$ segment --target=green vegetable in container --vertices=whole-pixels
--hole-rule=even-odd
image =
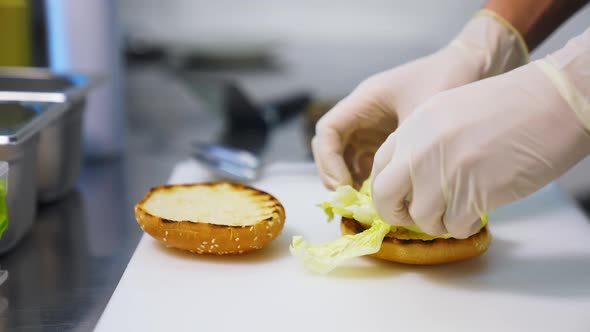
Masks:
[[[7,192],[8,188],[7,179],[0,179],[0,240],[8,227],[9,223],[8,218],[8,214],[6,200]]]

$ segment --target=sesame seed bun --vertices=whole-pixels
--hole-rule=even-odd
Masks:
[[[247,186],[225,182],[215,182],[184,185],[172,185],[153,188],[135,207],[136,220],[144,231],[164,245],[200,254],[240,254],[262,248],[277,237],[283,229],[285,218],[285,210],[281,203],[272,195]]]
[[[465,239],[450,238],[446,239],[440,238],[429,240],[411,239],[407,239],[407,234],[393,232],[389,232],[384,239],[380,250],[371,256],[381,259],[399,263],[422,265],[428,265],[441,264],[459,261],[479,256],[486,252],[491,242],[492,237],[486,225],[477,233]],[[348,218],[342,218],[341,223],[341,231],[343,235],[350,235],[359,233],[365,230],[364,226],[355,220]]]

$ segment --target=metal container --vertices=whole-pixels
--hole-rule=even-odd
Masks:
[[[63,116],[68,104],[17,103],[13,102],[0,102],[0,160],[8,162],[9,166],[6,202],[8,213],[9,226],[0,240],[0,255],[14,247],[31,228],[36,215],[37,197],[37,171],[38,145],[41,131],[57,117]]]
[[[58,199],[73,188],[79,177],[82,159],[82,117],[87,94],[93,84],[97,83],[97,79],[91,79],[87,76],[81,75],[55,73],[46,69],[24,68],[1,68],[0,73],[0,101],[46,102],[61,103],[66,103],[68,107],[61,117],[55,118],[41,133],[38,154],[38,199],[42,202],[49,202]]]

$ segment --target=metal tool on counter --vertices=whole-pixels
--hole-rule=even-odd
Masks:
[[[226,125],[219,144],[197,143],[193,145],[193,157],[202,162],[206,167],[219,176],[241,182],[250,182],[255,180],[259,177],[262,164],[259,156],[263,153],[269,135],[271,131],[303,111],[312,98],[307,94],[299,94],[273,102],[267,103],[260,106],[255,105],[236,84],[230,83],[226,87],[224,98],[224,106]]]
[[[79,176],[82,159],[82,119],[85,107],[86,98],[90,90],[100,82],[100,78],[76,74],[63,74],[44,69],[34,68],[0,68],[0,101],[65,103],[65,111],[58,116],[52,118],[52,122],[41,130],[38,152],[37,178],[38,182],[38,197],[41,202],[55,201],[73,188]]]
[[[259,176],[262,164],[259,158],[254,154],[245,150],[235,149],[216,144],[198,143],[193,145],[193,157],[200,161],[210,170],[221,177],[231,179],[240,182],[248,182],[255,181]]]

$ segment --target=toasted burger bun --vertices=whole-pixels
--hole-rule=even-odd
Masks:
[[[491,242],[492,238],[487,226],[477,233],[466,239],[458,239],[454,238],[444,239],[440,238],[431,240],[407,239],[400,239],[395,236],[397,235],[403,238],[403,234],[396,234],[396,232],[389,232],[384,239],[380,250],[371,256],[394,262],[409,264],[427,265],[448,263],[467,259],[481,255],[486,252]],[[364,226],[355,220],[348,218],[342,218],[341,225],[341,231],[343,235],[350,235],[359,233],[365,230]]]
[[[250,187],[224,182],[183,185],[172,185],[153,188],[135,207],[136,219],[143,230],[164,245],[200,254],[240,254],[262,248],[276,238],[282,230],[285,219],[285,211],[281,203],[274,197],[269,194]]]

